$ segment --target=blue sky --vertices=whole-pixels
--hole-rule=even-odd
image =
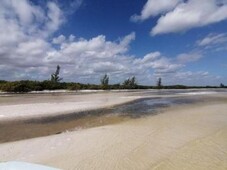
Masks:
[[[61,67],[61,75],[65,81],[73,81],[85,83],[99,83],[101,76],[107,73],[110,77],[110,83],[120,83],[127,78],[135,75],[139,84],[154,85],[159,77],[163,78],[163,83],[167,85],[173,84],[196,85],[218,85],[221,83],[227,84],[227,62],[226,58],[227,46],[227,0],[158,0],[67,0],[63,1],[51,0],[43,1],[19,0],[21,1],[14,0],[10,1],[2,0],[0,4],[0,79],[13,80],[29,79],[32,80],[42,80],[49,79],[51,74],[59,63]]]

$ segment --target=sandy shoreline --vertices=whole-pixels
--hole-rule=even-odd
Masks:
[[[81,130],[74,131],[43,137],[35,138],[0,144],[0,161],[9,161],[13,160],[22,161],[47,165],[62,169],[143,169],[202,169],[218,169],[223,170],[227,168],[227,96],[218,94],[213,94],[205,97],[211,100],[200,103],[194,103],[166,108],[161,114],[133,119],[128,119],[125,121],[108,122],[100,126]],[[125,94],[121,97],[130,101],[141,95],[135,94],[131,95]],[[115,101],[120,95],[116,93]],[[82,124],[89,120],[85,120]]]
[[[112,106],[129,102],[140,98],[140,96],[129,96],[128,97],[129,93],[116,93],[112,92],[110,93],[106,92],[106,93],[91,94],[75,95],[54,94],[44,95],[36,95],[32,94],[19,96],[10,96],[0,98],[0,121],[6,121],[18,119],[36,118],[43,117],[48,117],[52,115],[59,115],[73,113],[98,109]]]
[[[216,96],[221,97],[217,95],[223,96],[222,92],[218,94],[216,91],[196,90],[183,90],[173,90],[173,92],[170,90],[138,90],[129,92],[123,91],[115,92],[115,91],[91,93],[62,93],[32,94],[9,94],[0,97],[0,122],[5,121],[9,121],[13,120],[46,117],[58,115],[67,114],[99,109],[123,104],[129,102],[139,99],[144,98],[161,98],[193,96]],[[227,93],[225,91],[224,98]]]

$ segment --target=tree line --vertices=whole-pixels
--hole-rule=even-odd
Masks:
[[[157,81],[157,84],[154,86],[149,86],[139,85],[137,81],[135,76],[129,78],[124,81],[120,84],[121,83],[115,84],[109,84],[110,77],[106,74],[100,79],[100,83],[99,85],[95,84],[86,84],[71,82],[62,82],[63,78],[60,77],[60,66],[58,65],[55,72],[52,74],[50,80],[38,81],[25,80],[17,81],[8,81],[0,80],[0,91],[9,92],[28,92],[33,91],[54,90],[58,90],[62,89],[71,90],[82,90],[86,89],[99,90],[104,89],[102,90],[121,89],[177,89],[198,88],[227,88],[224,84],[221,83],[219,87],[215,86],[187,86],[181,85],[165,86],[162,84],[162,80],[160,77]]]

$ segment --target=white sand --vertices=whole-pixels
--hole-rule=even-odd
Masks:
[[[136,96],[126,97],[130,94],[126,93],[120,93],[109,92],[105,93],[97,94],[71,95],[49,96],[40,96],[32,97],[28,96],[18,97],[12,96],[7,98],[10,100],[6,102],[6,99],[3,98],[0,102],[0,122],[6,120],[18,119],[26,117],[26,118],[30,117],[34,118],[35,117],[46,116],[60,114],[64,114],[90,110],[95,109],[103,108],[127,102],[132,101],[141,97],[142,96]]]
[[[227,104],[217,104],[185,106],[175,109],[171,109],[162,114],[139,119],[135,119],[119,124],[100,127],[50,136],[15,142],[0,144],[0,160],[5,161],[16,160],[42,164],[68,170],[75,169],[90,169],[99,170],[114,169],[118,170],[123,169],[138,170],[149,169],[169,169],[178,170],[186,169],[190,170],[194,169],[203,170],[227,170]]]

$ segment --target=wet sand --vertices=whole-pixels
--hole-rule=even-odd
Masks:
[[[10,142],[15,141],[33,138],[38,137],[47,136],[51,135],[64,133],[68,131],[74,131],[84,129],[118,123],[131,119],[129,117],[125,117],[111,114],[112,115],[103,115],[101,111],[96,114],[90,114],[93,113],[92,111],[88,113],[85,113],[90,115],[80,115],[80,117],[77,116],[77,114],[66,118],[59,118],[51,120],[49,118],[47,119],[31,119],[24,121],[23,120],[7,121],[0,123],[0,143]]]
[[[205,99],[211,99],[200,102],[175,105],[162,109],[161,114],[144,115],[141,117],[130,117],[128,114],[122,122],[122,116],[116,115],[112,117],[107,114],[92,118],[84,117],[79,124],[82,125],[86,122],[97,119],[91,127],[79,130],[71,131],[49,136],[4,143],[0,144],[0,160],[3,161],[17,160],[43,164],[63,169],[180,169],[227,169],[227,100],[225,95],[212,95],[203,97]],[[106,119],[106,123],[98,125],[100,127],[94,127],[102,120]],[[65,126],[61,120],[53,129],[57,127]],[[192,98],[198,98],[197,95]]]

